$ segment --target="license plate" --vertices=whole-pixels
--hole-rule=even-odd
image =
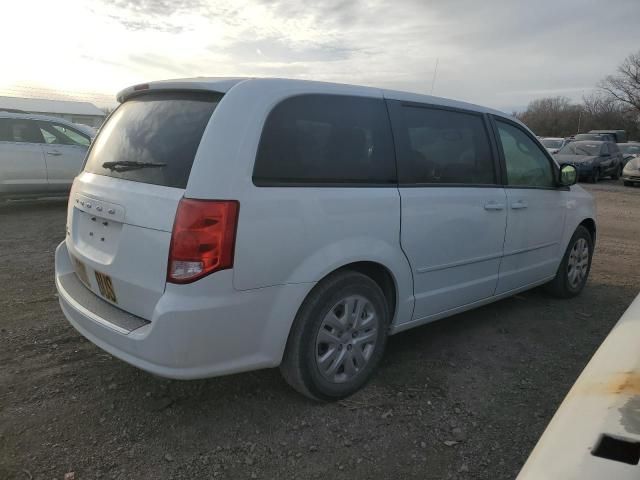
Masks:
[[[108,300],[114,303],[117,303],[117,300],[114,288],[111,280],[109,276],[100,272],[96,271],[94,272],[98,287],[101,295]]]
[[[79,279],[89,288],[91,288],[89,279],[86,267],[83,262],[82,262],[73,256],[72,257],[74,263],[75,271]]]

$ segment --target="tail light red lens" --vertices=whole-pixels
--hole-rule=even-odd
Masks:
[[[217,271],[232,268],[239,206],[238,201],[222,200],[197,200],[184,198],[180,201],[177,211],[173,229],[169,254],[167,281],[173,283],[189,283]]]

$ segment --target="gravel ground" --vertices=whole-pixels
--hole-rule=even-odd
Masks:
[[[579,298],[558,301],[537,290],[391,337],[382,367],[369,386],[348,400],[328,405],[310,402],[287,387],[275,369],[200,381],[181,382],[158,379],[109,356],[82,338],[64,319],[57,302],[53,280],[53,251],[64,236],[65,201],[15,202],[0,209],[0,479],[82,479],[327,478],[371,479],[402,478],[439,479],[514,479],[560,402],[584,366],[640,288],[640,188],[625,188],[612,181],[588,187],[597,196],[599,220],[598,240],[590,280]]]

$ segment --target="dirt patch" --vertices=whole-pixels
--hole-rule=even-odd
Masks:
[[[0,479],[63,479],[66,472],[75,472],[75,479],[98,478],[128,479],[265,478],[331,478],[514,479],[554,412],[584,366],[640,288],[640,188],[626,188],[612,181],[589,187],[598,200],[598,241],[590,279],[583,294],[572,300],[556,300],[537,290],[391,337],[381,370],[364,390],[346,401],[323,406],[308,401],[287,387],[275,369],[201,381],[179,382],[155,378],[111,357],[81,337],[64,319],[57,302],[53,280],[53,251],[64,236],[65,201],[15,203],[0,208]]]

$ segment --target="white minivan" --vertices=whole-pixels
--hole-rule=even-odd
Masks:
[[[69,202],[65,239],[56,250],[56,283],[62,310],[73,326],[93,343],[130,364],[165,378],[192,379],[279,366],[286,380],[303,395],[322,400],[341,399],[362,387],[379,363],[389,335],[545,284],[558,296],[569,297],[580,293],[589,273],[596,232],[594,200],[576,184],[575,167],[558,165],[526,126],[500,112],[452,100],[374,88],[285,79],[196,79],[148,83],[123,90],[118,97],[121,104],[99,132],[88,154],[84,169],[74,181]]]

